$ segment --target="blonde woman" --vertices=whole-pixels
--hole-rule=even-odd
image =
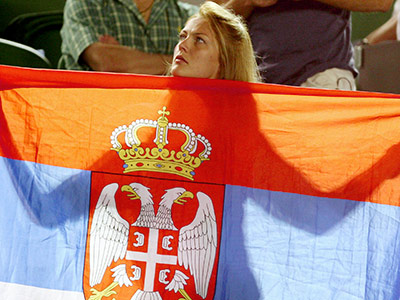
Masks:
[[[179,42],[176,46],[174,52],[173,60],[170,72],[173,76],[206,78],[215,79],[223,79],[254,82],[260,82],[260,78],[249,34],[245,25],[240,17],[232,13],[226,9],[213,2],[205,2],[200,8],[199,12],[190,18],[181,32],[179,38]]]

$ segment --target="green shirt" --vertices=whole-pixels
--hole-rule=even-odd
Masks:
[[[174,47],[178,42],[178,34],[184,26],[186,21],[189,17],[197,12],[198,7],[187,3],[183,3],[175,0],[154,0],[154,2],[148,23],[146,23],[136,6],[133,0],[67,0],[64,10],[64,23],[61,30],[62,44],[62,55],[59,62],[59,67],[77,70],[89,70],[90,68],[79,60],[79,57],[86,48],[93,43],[98,41],[99,36],[107,34],[113,36],[121,45],[133,47],[138,50],[149,53],[160,54],[173,54]]]

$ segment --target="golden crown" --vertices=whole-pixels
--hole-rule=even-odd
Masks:
[[[176,123],[169,123],[167,117],[170,113],[164,105],[163,109],[158,111],[160,115],[157,121],[153,120],[142,119],[134,121],[128,126],[124,125],[117,128],[112,132],[111,139],[112,149],[118,152],[119,156],[124,162],[124,173],[139,171],[151,171],[174,174],[193,180],[194,171],[203,161],[208,160],[211,152],[211,144],[205,137],[199,134],[196,135],[190,127],[184,124]],[[141,142],[138,137],[138,130],[144,127],[156,129],[156,134],[154,142],[156,146],[152,148],[147,147],[145,148],[141,147]],[[168,143],[168,133],[170,130],[181,132],[186,138],[185,142],[180,146],[180,150],[176,151],[165,148]],[[120,133],[125,133],[125,144],[129,147],[124,149],[118,139]],[[199,145],[202,145],[201,152],[197,154]]]

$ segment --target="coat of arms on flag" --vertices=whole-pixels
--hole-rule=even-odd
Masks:
[[[112,148],[123,161],[123,174],[92,173],[91,204],[84,277],[84,290],[86,299],[97,300],[112,296],[112,299],[213,299],[215,288],[224,195],[224,185],[197,183],[193,182],[196,168],[204,161],[209,159],[211,143],[201,135],[196,135],[189,125],[170,123],[166,117],[169,113],[164,106],[158,121],[138,119],[128,126],[120,126],[115,129],[111,137]],[[168,131],[182,134],[184,138],[179,150],[169,149],[167,145],[177,146],[173,141],[175,134],[168,141]],[[190,180],[180,180],[152,177],[160,173],[173,174]],[[156,136],[150,139],[156,146],[146,148],[140,138],[144,129],[144,136]],[[141,171],[140,176],[130,174],[136,171]],[[123,142],[119,139],[125,134]]]

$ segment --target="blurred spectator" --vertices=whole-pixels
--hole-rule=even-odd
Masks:
[[[197,6],[175,0],[67,0],[64,11],[64,24],[61,31],[62,41],[62,55],[58,67],[79,70],[90,70],[152,74],[164,74],[172,58],[174,48],[178,41],[178,35],[189,16],[197,12]]]
[[[218,3],[225,2],[227,6],[232,8],[237,12],[247,18],[251,37],[256,54],[260,57],[259,66],[264,82],[310,87],[347,90],[355,90],[355,78],[357,74],[352,56],[352,47],[350,37],[351,28],[350,11],[384,11],[389,9],[394,0],[367,0],[363,1],[353,0],[344,1],[338,0],[322,0],[316,1],[306,0],[217,0]]]

